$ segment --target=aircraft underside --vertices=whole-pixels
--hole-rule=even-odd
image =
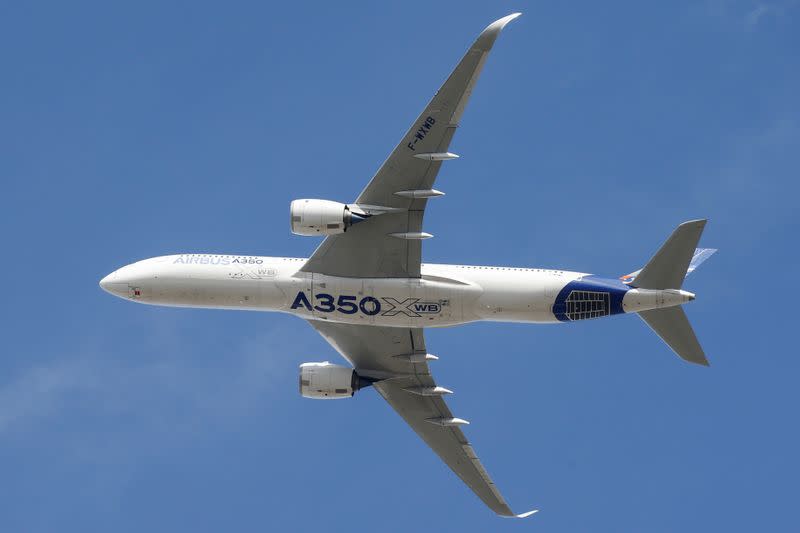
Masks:
[[[423,264],[421,278],[346,278],[299,271],[304,259],[200,254],[184,254],[148,259],[122,268],[105,278],[102,286],[116,295],[141,303],[169,306],[270,311],[290,313],[306,319],[325,320],[338,323],[403,327],[443,327],[483,320],[488,321],[542,323],[569,322],[680,304],[690,300],[693,295],[684,291],[662,291],[648,295],[617,280],[569,271],[505,267]]]
[[[545,269],[422,264],[422,241],[433,236],[423,230],[423,216],[429,201],[445,195],[432,187],[442,165],[459,157],[448,150],[479,74],[501,30],[520,15],[516,13],[497,20],[480,33],[455,68],[357,198],[348,204],[322,199],[298,199],[290,204],[290,226],[293,234],[326,237],[309,259],[210,254],[186,254],[157,257],[125,266],[103,278],[101,288],[124,299],[153,305],[286,312],[303,318],[348,362],[349,366],[320,362],[303,363],[299,369],[300,394],[311,399],[351,398],[362,387],[372,386],[418,435],[488,507],[500,516],[525,518],[536,511],[515,514],[492,481],[460,426],[469,422],[452,414],[443,396],[453,392],[435,382],[430,365],[439,358],[428,353],[423,328],[451,326],[477,321],[544,323],[571,322],[635,312],[684,360],[703,365],[709,364],[680,305],[695,298],[682,288],[684,277],[715,250],[696,248],[706,220],[683,222],[644,268],[617,280],[576,272]]]

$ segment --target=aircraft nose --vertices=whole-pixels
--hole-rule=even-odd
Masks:
[[[99,286],[104,290],[108,290],[111,284],[113,279],[115,276],[115,272],[113,272],[103,277],[99,282]]]
[[[116,296],[124,296],[127,292],[128,288],[127,283],[118,281],[120,280],[116,270],[100,280],[99,285],[104,291]]]

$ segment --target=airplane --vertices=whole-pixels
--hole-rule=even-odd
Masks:
[[[140,303],[167,306],[284,312],[305,319],[350,365],[321,362],[302,363],[299,368],[299,394],[314,399],[346,399],[371,385],[460,479],[498,516],[524,518],[538,510],[515,515],[497,488],[461,428],[470,422],[453,415],[444,398],[452,392],[434,381],[430,365],[439,358],[427,351],[424,328],[453,326],[478,321],[536,323],[565,323],[636,312],[682,359],[707,366],[708,362],[681,306],[696,297],[682,288],[685,276],[717,250],[697,247],[706,220],[693,220],[681,224],[642,269],[618,279],[579,272],[533,268],[424,264],[421,260],[421,241],[432,236],[421,230],[427,202],[444,194],[432,188],[442,163],[459,157],[448,150],[481,69],[501,30],[521,13],[514,13],[491,23],[479,36],[355,201],[347,204],[321,199],[297,199],[290,204],[291,233],[325,238],[310,258],[296,258],[187,253],[149,258],[120,268],[100,280],[100,287],[115,296]]]

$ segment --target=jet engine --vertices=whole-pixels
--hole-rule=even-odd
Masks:
[[[310,199],[299,199],[291,202],[290,208],[291,220],[291,230],[294,234],[307,236],[326,235],[331,235],[343,233],[352,225],[366,219],[369,215],[360,211],[356,207],[328,200]]]
[[[299,368],[299,387],[300,393],[303,397],[317,399],[335,399],[352,397],[356,391],[371,384],[371,381],[362,378],[351,368],[331,363],[327,362],[310,362],[301,364]]]

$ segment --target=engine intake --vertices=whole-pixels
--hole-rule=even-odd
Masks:
[[[291,202],[290,208],[291,222],[291,230],[294,234],[307,236],[326,235],[331,235],[343,233],[352,225],[366,219],[368,215],[359,211],[348,205],[328,200],[310,199],[299,199]]]
[[[340,365],[333,364],[327,362],[310,362],[301,364],[299,368],[299,387],[300,393],[303,397],[315,399],[336,399],[352,397],[356,391],[371,384],[371,381],[362,378],[351,368]]]

